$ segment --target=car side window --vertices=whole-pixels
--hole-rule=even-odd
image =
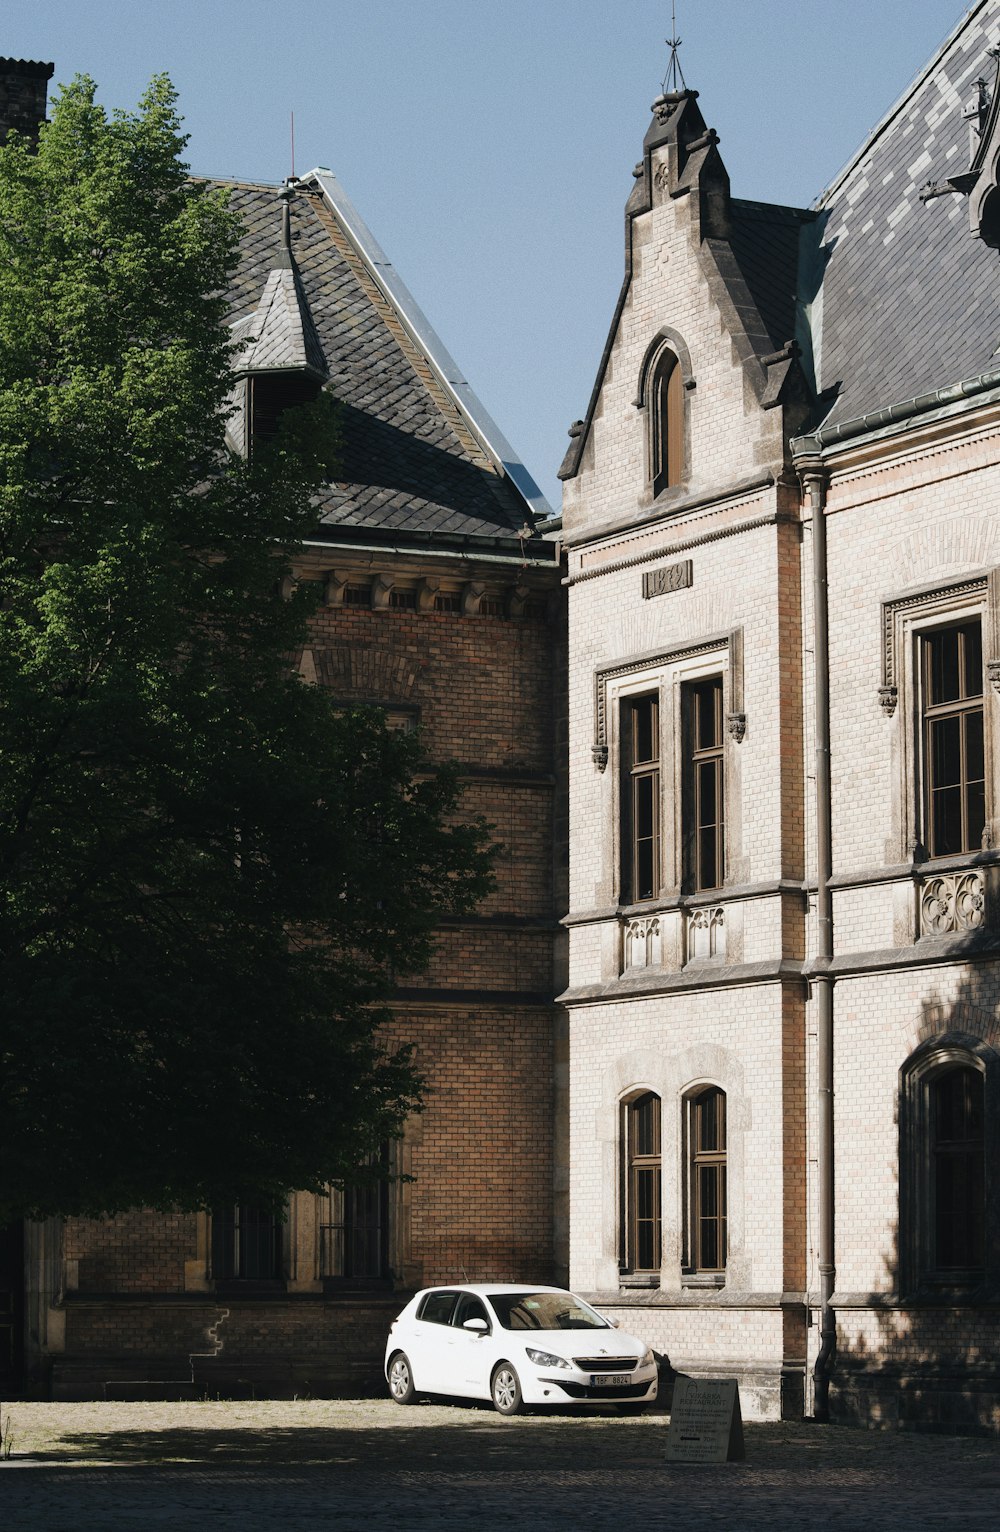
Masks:
[[[464,1294],[460,1298],[455,1310],[452,1322],[454,1326],[460,1328],[470,1319],[483,1319],[492,1330],[489,1317],[481,1300],[474,1295]]]
[[[421,1307],[418,1318],[426,1322],[448,1325],[451,1320],[457,1296],[454,1292],[441,1291],[428,1294]]]

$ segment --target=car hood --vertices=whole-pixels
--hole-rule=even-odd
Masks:
[[[580,1329],[570,1331],[562,1330],[508,1331],[499,1333],[515,1337],[519,1346],[547,1352],[568,1360],[573,1358],[632,1357],[642,1358],[647,1350],[647,1344],[633,1335],[612,1329]]]

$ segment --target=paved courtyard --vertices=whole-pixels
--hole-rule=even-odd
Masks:
[[[115,1404],[21,1404],[3,1408],[13,1454],[0,1464],[0,1526],[7,1532],[131,1532],[210,1527],[216,1532],[329,1528],[350,1532],[387,1528],[478,1529],[491,1523],[527,1528],[622,1532],[642,1524],[651,1528],[800,1529],[817,1522],[849,1532],[984,1528],[1000,1520],[1000,1442],[862,1431],[797,1424],[745,1426],[747,1462],[710,1468],[665,1466],[666,1416],[538,1416],[501,1419],[486,1408],[426,1403],[405,1410],[387,1401],[299,1401],[291,1403]]]

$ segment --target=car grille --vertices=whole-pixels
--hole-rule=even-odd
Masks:
[[[637,1383],[615,1388],[594,1388],[576,1383],[559,1381],[558,1386],[571,1398],[577,1399],[600,1400],[610,1402],[647,1397],[650,1383]]]
[[[573,1357],[574,1365],[582,1371],[594,1374],[605,1373],[623,1373],[632,1371],[637,1367],[639,1359],[635,1357]]]

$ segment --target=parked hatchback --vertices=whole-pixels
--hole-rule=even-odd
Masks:
[[[392,1324],[385,1352],[385,1373],[392,1398],[401,1404],[410,1404],[422,1393],[490,1400],[501,1414],[514,1415],[523,1405],[596,1404],[611,1402],[641,1407],[657,1398],[657,1370],[653,1353],[645,1343],[620,1330],[581,1299],[561,1288],[525,1285],[481,1284],[430,1288],[417,1293]]]

